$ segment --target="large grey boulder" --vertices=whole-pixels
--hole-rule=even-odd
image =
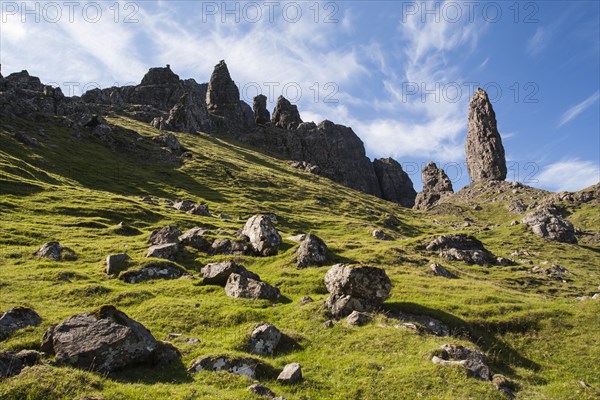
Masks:
[[[119,273],[125,266],[128,260],[129,260],[129,256],[124,253],[116,254],[107,256],[106,261],[106,273],[109,275],[115,275]]]
[[[212,244],[213,240],[206,236],[212,233],[211,231],[198,227],[195,227],[188,230],[182,234],[179,238],[180,244],[183,246],[188,246],[194,248],[198,250],[205,251],[209,249]]]
[[[168,225],[164,227],[153,231],[152,232],[147,242],[156,245],[168,243],[179,243],[179,237],[182,233],[178,228],[173,226]]]
[[[16,307],[9,310],[0,316],[0,340],[4,339],[14,332],[21,329],[31,326],[38,326],[42,321],[41,317],[32,309],[24,307]]]
[[[257,369],[259,362],[251,358],[231,358],[224,356],[207,356],[194,361],[188,370],[188,372],[195,373],[202,371],[227,371],[227,372],[247,377],[253,379],[257,379]]]
[[[348,316],[353,311],[365,312],[366,311],[376,311],[391,294],[391,282],[384,270],[379,268],[364,266],[355,266],[351,265],[337,264],[332,267],[327,273],[324,280],[327,290],[331,294],[326,301],[326,305],[329,311],[334,317],[339,318]]]
[[[216,238],[212,244],[209,250],[209,254],[214,255],[222,254],[223,255],[248,255],[253,253],[253,249],[251,245],[247,242],[243,240],[238,240],[226,238]]]
[[[422,191],[417,194],[414,207],[415,209],[424,210],[429,209],[442,199],[452,194],[453,194],[453,188],[450,180],[443,169],[437,167],[437,166],[434,162],[430,162],[422,171],[422,180],[423,186]]]
[[[470,102],[468,120],[468,131],[465,146],[467,167],[469,175],[472,181],[491,180],[505,180],[507,171],[504,148],[498,131],[495,113],[487,94],[483,89],[478,88],[473,95]]]
[[[61,261],[61,256],[63,249],[59,242],[54,241],[46,243],[39,249],[33,254],[39,257],[44,258],[55,261]]]
[[[257,215],[250,217],[241,231],[241,235],[247,236],[254,250],[258,255],[267,256],[277,254],[279,246],[282,242],[282,240],[270,217],[265,215]]]
[[[292,384],[301,381],[303,377],[301,368],[300,364],[296,363],[290,363],[292,364],[287,364],[277,378],[277,381],[283,383]]]
[[[143,325],[131,319],[125,314],[112,306],[104,306],[97,310],[75,315],[54,327],[47,330],[42,340],[42,351],[56,356],[56,362],[60,365],[66,365],[87,370],[91,370],[108,373],[140,364],[153,365],[165,365],[180,358],[179,352],[170,345],[157,341]]]
[[[260,281],[260,277],[256,274],[248,270],[242,265],[230,260],[221,262],[208,264],[203,267],[200,274],[202,277],[205,284],[224,286],[226,285],[230,275],[234,273],[249,278]]]
[[[386,200],[395,202],[405,207],[410,208],[414,206],[415,198],[417,194],[414,189],[412,180],[397,161],[391,158],[383,158],[373,160],[373,166],[381,188],[382,198]]]
[[[151,257],[172,260],[174,259],[179,250],[179,245],[176,243],[162,243],[164,244],[159,244],[149,247],[146,257]]]
[[[282,96],[279,96],[277,102],[275,109],[274,109],[271,121],[274,125],[284,129],[290,130],[294,130],[303,122],[301,119],[296,105],[292,105],[287,99]]]
[[[296,252],[296,264],[298,268],[303,268],[314,265],[322,265],[326,263],[328,249],[324,241],[315,235],[309,234],[304,236]]]
[[[463,261],[468,264],[474,264],[483,265],[487,263],[495,263],[494,255],[486,249],[481,242],[474,237],[463,234],[454,234],[439,236],[434,239],[426,246],[426,250],[431,251],[438,251],[440,256],[445,257],[450,260],[454,260]]]
[[[261,324],[255,328],[250,337],[248,345],[248,350],[251,354],[255,354],[265,356],[272,356],[276,349],[282,337],[281,331],[271,324]]]
[[[229,276],[225,288],[226,296],[237,298],[243,298],[255,300],[261,299],[270,300],[275,300],[279,299],[280,295],[279,289],[268,284],[267,283],[243,276],[239,274],[233,273]]]
[[[542,207],[530,213],[529,213],[522,219],[522,223],[530,227],[533,233],[537,236],[560,242],[569,243],[577,243],[577,239],[575,236],[575,230],[572,224],[564,219],[560,216],[557,209],[552,207]]]

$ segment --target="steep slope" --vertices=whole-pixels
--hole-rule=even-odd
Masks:
[[[45,364],[29,368],[12,378],[0,380],[0,399],[95,398],[111,399],[140,398],[257,399],[245,389],[252,381],[244,377],[223,372],[186,373],[186,368],[198,357],[210,355],[248,356],[245,344],[255,325],[267,321],[279,327],[287,338],[282,349],[272,357],[255,356],[265,365],[261,382],[288,399],[398,399],[409,398],[454,399],[458,398],[503,399],[490,383],[467,377],[464,370],[432,364],[431,355],[444,343],[459,343],[485,351],[490,368],[518,383],[518,399],[597,398],[599,385],[599,301],[575,299],[597,292],[600,279],[600,256],[598,244],[577,245],[553,242],[534,236],[525,226],[510,223],[519,218],[506,208],[516,194],[493,188],[448,198],[428,213],[410,210],[290,167],[286,160],[268,156],[240,143],[206,135],[174,134],[185,150],[182,154],[160,147],[155,141],[161,132],[124,114],[112,114],[107,120],[112,133],[99,137],[93,128],[67,128],[58,117],[36,122],[18,118],[0,123],[0,209],[2,224],[0,278],[0,311],[19,306],[33,307],[42,317],[42,325],[18,331],[0,343],[0,350],[38,349],[45,329],[73,315],[111,303],[150,329],[156,338],[169,340],[182,352],[182,362],[162,369],[132,368],[107,377],[101,374]],[[283,297],[279,302],[243,300],[227,297],[221,288],[202,284],[198,274],[206,263],[232,258],[191,251],[178,255],[174,263],[193,275],[194,279],[158,280],[132,284],[105,275],[103,261],[108,254],[127,252],[131,258],[129,269],[144,265],[150,231],[171,224],[183,230],[197,226],[234,232],[241,228],[249,216],[260,213],[276,215],[276,226],[285,240],[278,254],[270,257],[236,256],[236,260],[280,289]],[[323,304],[327,294],[323,281],[329,266],[337,262],[364,264],[384,268],[393,283],[392,296],[370,324],[362,327],[349,326],[343,319],[327,330],[323,325],[327,318]],[[478,266],[450,260],[423,248],[436,234],[464,233],[476,236],[494,256],[516,259],[513,266]],[[325,241],[329,249],[327,266],[298,270],[294,261],[295,242],[287,238],[298,233],[314,233]],[[435,317],[451,328],[452,338],[399,328],[398,312]],[[597,202],[573,203],[569,218],[586,233],[599,227]],[[74,252],[69,261],[43,261],[32,254],[49,240],[57,240]],[[224,213],[233,219],[191,215],[172,208],[169,202],[179,198],[207,204],[212,214]],[[276,381],[277,373],[289,362],[300,362],[305,376],[301,384],[285,385]],[[532,267],[559,264],[573,273],[560,280],[531,272]],[[446,279],[432,275],[429,264],[440,263],[458,279]],[[370,232],[383,229],[392,240],[379,241]],[[302,296],[310,296],[316,301],[301,306]],[[534,197],[533,191],[522,189],[522,196]],[[23,137],[36,139],[37,146]],[[549,194],[539,193],[540,202]]]

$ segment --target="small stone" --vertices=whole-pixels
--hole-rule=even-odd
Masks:
[[[310,296],[303,296],[300,301],[299,304],[302,306],[315,302],[314,301]]]
[[[348,324],[355,326],[361,326],[367,324],[371,319],[370,315],[366,313],[355,311],[354,311],[347,317],[346,321],[347,319]]]
[[[123,253],[121,254],[109,255],[106,259],[106,273],[109,275],[115,275],[119,273],[124,267],[126,262],[129,258],[128,254]]]
[[[272,356],[276,349],[282,337],[281,331],[271,324],[262,324],[255,328],[251,335],[248,346],[248,350],[251,354],[255,354],[265,356]]]
[[[328,320],[323,323],[323,328],[328,329],[333,328],[334,326],[334,322],[332,320]]]
[[[292,363],[285,366],[283,370],[277,378],[277,382],[278,381],[282,383],[287,383],[292,384],[298,382],[302,379],[302,372],[300,364],[296,363]]]
[[[257,395],[260,396],[271,399],[275,398],[275,394],[267,387],[257,383],[252,385],[248,387],[248,390],[252,393]]]
[[[435,263],[434,263],[430,265],[430,269],[433,271],[434,275],[443,277],[449,279],[455,278],[456,277],[445,268],[439,264]]]
[[[373,230],[372,232],[372,236],[379,240],[383,240],[385,241],[389,240],[393,240],[393,238],[381,230]]]

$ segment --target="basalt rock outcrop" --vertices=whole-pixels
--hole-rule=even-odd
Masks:
[[[409,208],[414,206],[415,198],[417,194],[413,187],[413,183],[408,175],[402,168],[398,162],[391,158],[383,158],[373,160],[374,169],[380,186],[382,198],[386,200],[392,201]]]
[[[285,129],[289,130],[293,130],[297,129],[299,125],[303,122],[301,118],[296,105],[292,105],[287,99],[279,95],[276,106],[274,110],[271,122],[276,126]]]
[[[422,177],[423,189],[417,195],[415,200],[414,209],[425,210],[435,205],[439,200],[452,194],[453,194],[453,188],[450,180],[443,169],[437,167],[437,166],[434,162],[430,162],[422,171]]]
[[[255,122],[258,125],[262,125],[266,124],[270,122],[270,114],[267,108],[267,97],[261,94],[255,97],[253,101],[253,110]]]
[[[507,172],[504,148],[497,127],[496,117],[490,101],[486,92],[478,87],[471,99],[468,117],[468,131],[465,145],[467,166],[471,181],[492,180],[505,180]]]

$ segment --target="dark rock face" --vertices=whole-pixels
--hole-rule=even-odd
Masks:
[[[237,240],[225,238],[218,238],[213,242],[209,251],[209,254],[214,255],[220,254],[231,255],[249,255],[253,253],[252,246],[247,242],[243,240]]]
[[[167,118],[161,117],[157,117],[150,123],[156,128],[162,130],[168,130],[187,133],[196,133],[199,131],[212,132],[213,128],[213,123],[210,118],[206,107],[203,100],[199,98],[193,93],[185,92],[175,105],[170,110]]]
[[[116,254],[107,256],[106,261],[106,273],[109,275],[114,275],[119,273],[123,268],[126,264],[130,257],[124,253]]]
[[[453,189],[452,184],[446,173],[433,162],[430,162],[422,171],[423,190],[416,196],[414,208],[421,210],[426,210],[434,205],[443,198],[453,194]]]
[[[255,122],[258,125],[264,125],[270,122],[270,114],[267,108],[267,97],[261,94],[255,97],[253,101],[253,110]]]
[[[456,260],[463,261],[468,264],[476,264],[481,265],[494,262],[495,258],[490,252],[486,250],[482,243],[474,237],[463,234],[440,236],[433,240],[427,245],[426,250],[431,251],[439,251],[440,255],[452,260]]]
[[[468,172],[472,181],[491,180],[505,180],[507,172],[504,148],[502,144],[501,138],[498,132],[495,114],[486,92],[482,89],[478,88],[471,99],[468,120],[468,132],[465,146],[466,152]]]
[[[402,168],[398,162],[391,158],[383,158],[373,160],[373,165],[380,187],[383,199],[395,202],[405,207],[413,207],[417,193],[414,189],[413,184],[410,178]]]
[[[41,360],[41,354],[36,351],[30,350],[23,350],[17,353],[13,352],[0,352],[0,378],[8,378],[19,374],[24,367],[39,364]]]
[[[42,321],[41,317],[32,309],[21,307],[16,307],[4,313],[0,318],[0,340],[4,339],[14,332],[29,326],[38,326]]]
[[[178,75],[173,72],[170,68],[170,66],[165,67],[161,67],[151,68],[149,70],[143,78],[140,85],[155,85],[174,84],[178,83],[180,79]]]
[[[179,238],[180,244],[184,246],[188,246],[202,251],[207,251],[210,247],[213,241],[206,236],[211,233],[210,231],[203,229],[199,227],[195,227],[190,229],[183,233]]]
[[[292,105],[289,101],[282,96],[279,96],[276,106],[273,112],[272,120],[271,121],[274,125],[287,130],[293,130],[297,129],[299,125],[303,122],[301,119],[296,105]]]
[[[279,289],[264,282],[242,276],[233,272],[229,277],[226,284],[225,289],[226,294],[230,297],[239,298],[243,298],[255,300],[261,299],[270,300],[276,300],[280,297],[280,293]]]
[[[304,268],[313,265],[322,265],[326,262],[326,258],[328,249],[324,241],[315,235],[309,234],[302,239],[299,247],[296,251],[296,264],[298,268]]]
[[[332,267],[325,276],[325,284],[330,295],[326,302],[329,311],[334,317],[338,318],[347,316],[354,311],[364,312],[377,310],[390,295],[391,289],[391,282],[383,269],[365,266],[354,266],[341,264],[337,264]]]
[[[223,262],[207,264],[201,269],[201,275],[205,284],[224,286],[226,285],[230,275],[234,273],[249,278],[260,281],[260,277],[256,274],[248,270],[243,266],[232,261],[223,261]]]
[[[222,59],[215,67],[210,79],[206,95],[206,103],[209,113],[215,117],[214,120],[216,124],[221,131],[229,132],[231,131],[235,132],[245,125],[245,120],[240,102],[240,97],[238,87],[232,79],[225,62]]]
[[[570,222],[563,219],[559,214],[557,209],[553,207],[543,207],[528,214],[523,218],[522,223],[530,227],[533,233],[541,237],[560,242],[569,243],[577,243],[577,239],[575,236],[575,230],[573,226]]]
[[[98,310],[73,316],[46,332],[42,341],[42,350],[47,353],[56,355],[57,364],[72,366],[78,368],[108,373],[139,364],[166,364],[180,358],[179,352],[175,349],[164,343],[157,341],[143,325],[131,319],[125,314],[112,306],[104,306]]]

